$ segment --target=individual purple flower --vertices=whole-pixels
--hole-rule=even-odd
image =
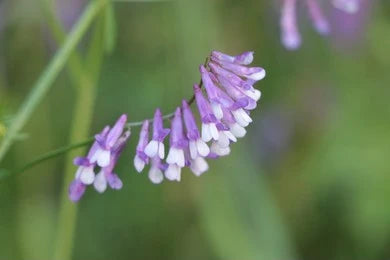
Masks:
[[[103,193],[107,187],[107,183],[113,189],[117,190],[121,189],[123,185],[117,174],[114,173],[113,170],[118,160],[121,153],[125,146],[127,141],[130,136],[130,131],[126,131],[117,141],[114,145],[112,151],[110,163],[105,167],[101,168],[100,172],[97,174],[93,184],[95,189],[100,193]]]
[[[333,6],[347,13],[353,14],[358,12],[360,7],[360,0],[333,0],[332,2]]]
[[[76,157],[74,160],[74,165],[79,166],[76,172],[75,177],[75,178],[81,182],[86,185],[90,185],[94,182],[95,176],[94,169],[96,165],[96,161],[94,161],[95,156],[96,152],[101,148],[98,147],[100,147],[97,141],[95,141],[91,147],[86,157]],[[101,138],[105,138],[107,135],[109,131],[109,126],[106,126],[99,135]]]
[[[218,63],[221,67],[227,70],[232,72],[238,76],[245,78],[247,78],[252,83],[253,83],[260,80],[264,78],[266,74],[264,69],[260,67],[248,67],[241,65],[224,61],[222,61],[214,57],[210,57],[213,61]]]
[[[111,150],[122,134],[127,120],[127,116],[123,113],[114,125],[109,131],[106,135],[95,135],[95,139],[99,146],[94,154],[91,159],[92,162],[97,162],[98,166],[102,167],[106,167],[110,164],[111,156]]]
[[[301,44],[301,37],[298,28],[297,24],[296,9],[296,0],[284,0],[283,3],[281,14],[280,24],[281,28],[281,34],[282,44],[289,50],[294,50],[298,49]]]
[[[229,127],[229,131],[237,138],[241,138],[245,136],[246,135],[246,131],[244,127],[237,123],[230,111],[226,109],[223,109],[223,120],[222,118],[223,123]]]
[[[198,110],[201,118],[202,125],[201,130],[202,128],[202,140],[206,142],[210,141],[211,139],[218,140],[219,135],[218,134],[218,130],[216,126],[216,125],[218,121],[213,112],[210,106],[210,105],[203,95],[201,90],[199,86],[195,84],[193,88],[194,90],[196,103],[197,103]]]
[[[225,54],[221,52],[216,51],[212,51],[212,56],[216,58],[221,61],[239,64],[242,65],[249,65],[253,60],[253,56],[254,52],[251,51],[245,52],[236,56],[232,56]]]
[[[149,171],[148,176],[151,182],[155,184],[158,184],[162,182],[164,178],[163,171],[166,167],[162,164],[160,157],[156,156],[151,159],[151,166]]]
[[[187,138],[189,141],[189,150],[191,159],[195,159],[198,157],[205,157],[209,154],[210,150],[206,143],[201,139],[199,131],[193,114],[188,104],[184,99],[182,102],[183,117],[186,128]]]
[[[182,115],[180,107],[178,107],[175,112],[174,116],[171,123],[170,148],[166,161],[168,163],[168,167],[165,172],[165,177],[169,180],[175,180],[180,181],[181,175],[181,168],[185,167],[185,162],[184,149],[188,147],[188,143],[184,135],[183,128],[182,119]]]
[[[317,1],[318,0],[306,0],[308,8],[309,13],[313,22],[315,28],[318,33],[322,35],[328,35],[330,32],[330,26],[328,21],[325,17]]]
[[[170,131],[169,129],[164,129],[163,126],[163,121],[162,114],[160,110],[161,109],[156,109],[154,117],[153,126],[153,137],[152,139],[145,148],[144,153],[151,158],[152,158],[157,155],[162,159],[164,159],[165,155],[165,150],[163,141]]]
[[[144,169],[144,167],[149,161],[149,157],[145,154],[144,150],[148,143],[149,135],[149,121],[145,120],[143,123],[140,133],[140,136],[138,144],[136,150],[136,154],[134,160],[134,165],[137,171],[140,172]]]

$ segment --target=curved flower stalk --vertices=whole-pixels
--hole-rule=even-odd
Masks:
[[[314,28],[320,35],[326,36],[331,33],[330,23],[323,12],[318,0],[283,0],[281,11],[280,23],[281,31],[281,40],[286,49],[290,50],[294,50],[298,49],[301,45],[301,35],[298,28],[298,21],[297,9],[298,3],[304,3],[306,7]],[[360,0],[333,0],[332,2],[333,6],[342,10],[349,13],[356,13],[359,8]]]
[[[122,115],[111,129],[108,125],[98,134],[86,157],[78,157],[73,161],[78,167],[75,177],[69,188],[69,198],[75,202],[80,200],[88,185],[93,185],[96,190],[101,193],[105,191],[108,185],[113,189],[122,189],[122,182],[113,171],[116,163],[130,135],[130,126],[142,125],[134,159],[134,166],[138,173],[143,171],[146,165],[151,164],[148,175],[151,182],[158,185],[165,179],[172,181],[180,181],[182,168],[187,167],[198,177],[209,169],[207,159],[215,159],[229,154],[231,150],[230,145],[246,135],[246,128],[252,121],[249,111],[256,107],[261,95],[260,91],[252,87],[255,83],[265,77],[265,69],[258,67],[247,67],[253,60],[253,52],[245,52],[236,56],[231,56],[214,50],[207,60],[206,64],[199,67],[201,75],[201,83],[193,85],[194,95],[189,101],[183,100],[172,115],[162,116],[160,109],[156,109],[154,118],[140,123],[126,123],[127,115]],[[193,101],[196,103],[200,121],[200,129],[190,106]],[[168,154],[164,162],[165,154],[164,139],[170,134]],[[170,129],[164,127],[163,119],[171,118],[171,124]],[[149,124],[153,122],[153,130],[152,139],[149,140]],[[202,90],[202,85],[205,90],[206,97]]]

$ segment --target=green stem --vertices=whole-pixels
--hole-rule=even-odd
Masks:
[[[103,20],[99,19],[94,31],[91,41],[91,46],[87,55],[87,59],[85,69],[86,75],[90,76],[80,78],[80,87],[77,88],[77,93],[70,139],[70,144],[88,137],[95,101],[97,79],[99,74],[103,53],[103,47],[102,43],[103,35]],[[67,154],[66,160],[65,171],[60,201],[60,208],[58,220],[58,228],[55,241],[53,259],[58,260],[67,260],[71,259],[73,248],[73,243],[77,217],[77,206],[68,200],[68,186],[74,176],[74,166],[71,160],[78,154],[75,150]]]
[[[3,140],[0,146],[0,162],[3,159],[19,132],[25,124],[35,109],[52,85],[54,81],[63,68],[66,62],[84,34],[95,17],[107,2],[106,0],[96,0],[90,2],[86,9],[79,20],[73,28],[60,50],[55,55],[45,70],[35,84],[24,102],[21,106],[11,125],[3,139]]]

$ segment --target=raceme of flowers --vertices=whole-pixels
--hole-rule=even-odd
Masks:
[[[255,83],[265,77],[265,69],[258,67],[247,67],[253,60],[253,52],[245,52],[236,56],[231,56],[214,50],[207,60],[206,64],[199,67],[201,78],[201,84],[193,86],[194,96],[190,101],[184,100],[171,117],[170,128],[164,128],[163,117],[160,109],[156,109],[153,120],[144,120],[140,132],[134,160],[134,167],[140,173],[144,170],[145,166],[151,164],[147,175],[152,183],[159,184],[165,179],[172,181],[181,181],[181,168],[188,167],[198,177],[210,168],[206,159],[215,159],[230,154],[230,145],[246,135],[246,128],[252,121],[249,111],[256,108],[257,102],[260,98],[261,92],[253,87]],[[127,116],[122,114],[112,128],[108,125],[97,135],[86,157],[76,157],[73,162],[78,168],[73,181],[69,187],[69,198],[75,202],[79,201],[88,186],[92,184],[97,192],[102,193],[109,187],[118,191],[124,184],[113,170],[130,136],[130,128],[127,122]],[[200,123],[200,128],[190,105],[195,101]],[[166,152],[164,141],[169,137],[169,147]]]
[[[281,11],[280,25],[281,27],[281,40],[283,45],[289,50],[295,50],[299,48],[301,44],[301,36],[298,28],[297,15],[297,7],[298,3],[306,3],[307,10],[312,22],[315,29],[318,33],[325,36],[330,34],[331,31],[329,23],[322,10],[320,5],[319,0],[283,0]],[[333,0],[332,2],[333,6],[348,13],[352,14],[358,11],[361,0]]]

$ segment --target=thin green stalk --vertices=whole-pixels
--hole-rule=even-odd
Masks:
[[[77,89],[77,94],[70,139],[70,143],[87,138],[89,134],[89,130],[91,122],[95,100],[95,94],[96,84],[100,69],[103,52],[102,38],[103,24],[102,19],[98,19],[91,43],[91,47],[87,57],[86,70],[91,76],[90,80],[86,82],[81,81],[82,87]],[[74,167],[72,163],[72,159],[79,154],[75,150],[67,154],[66,160],[65,173],[63,181],[63,185],[61,195],[60,210],[58,220],[58,228],[55,242],[53,259],[58,260],[66,260],[71,259],[73,248],[74,233],[77,219],[77,206],[68,200],[68,186],[74,176]],[[88,85],[84,84],[91,83]]]
[[[54,81],[63,68],[71,54],[95,17],[107,2],[106,0],[96,0],[90,2],[86,9],[70,33],[60,50],[55,55],[32,88],[29,94],[20,108],[11,125],[3,139],[2,143],[0,145],[0,163],[14,141],[16,136],[25,124],[35,109],[52,85]]]

